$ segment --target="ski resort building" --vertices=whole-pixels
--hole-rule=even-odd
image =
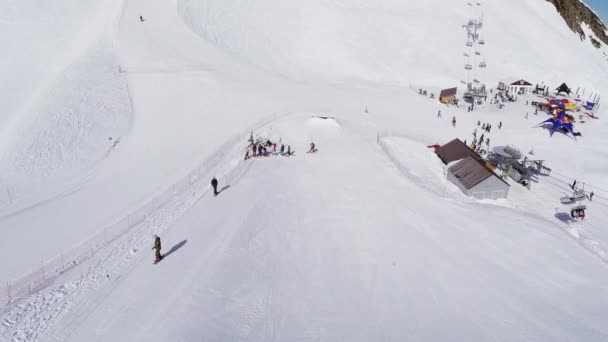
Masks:
[[[507,91],[512,94],[524,95],[533,93],[535,89],[533,85],[529,82],[523,79],[515,81],[507,81],[499,82],[498,89],[501,90]]]
[[[473,157],[477,159],[481,159],[481,157],[474,151],[458,139],[455,139],[450,142],[438,148],[435,152],[439,157],[442,161],[446,165],[454,161],[460,160],[469,157]]]
[[[455,139],[436,150],[436,153],[445,165],[455,162],[455,164],[449,165],[447,179],[461,189],[461,191],[467,195],[480,199],[490,199],[507,198],[510,185],[503,180],[487,167],[483,158],[458,139]]]
[[[448,168],[448,173],[447,177],[451,182],[459,187],[464,194],[480,199],[491,199],[495,200],[501,198],[507,198],[510,185],[500,178],[492,171],[485,166],[483,162],[472,157],[467,157]]]
[[[444,104],[452,104],[454,103],[456,99],[457,89],[456,87],[452,88],[446,89],[441,90],[439,98],[439,101]]]

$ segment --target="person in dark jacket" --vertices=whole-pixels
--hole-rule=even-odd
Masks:
[[[218,184],[218,182],[216,178],[215,177],[211,180],[211,184],[213,188],[214,194],[214,196],[217,196],[219,194],[217,190]]]
[[[163,256],[162,256],[160,251],[161,249],[161,241],[159,236],[158,235],[154,235],[155,238],[154,245],[153,249],[155,250],[155,263],[157,263],[161,260]]]

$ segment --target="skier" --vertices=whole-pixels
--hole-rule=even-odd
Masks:
[[[284,155],[285,148],[284,144],[282,144],[280,150],[280,154],[283,155]]]
[[[490,144],[490,138],[487,138],[486,141],[486,145],[489,146]]]
[[[253,156],[256,156],[257,154],[256,155],[257,151],[257,145],[253,145]]]
[[[277,145],[275,142],[273,145],[273,154],[277,155],[276,154]]]
[[[214,192],[214,196],[217,196],[219,194],[217,190],[218,184],[218,182],[216,178],[214,176],[212,180],[211,179],[211,184],[213,188]]]
[[[251,158],[250,153],[249,155],[249,150],[247,150],[244,160],[247,160]]]
[[[144,22],[144,20],[143,16],[140,15],[139,18],[140,18],[140,22]]]
[[[287,154],[287,156],[291,156],[293,154],[291,150],[290,145],[288,145]]]
[[[161,251],[161,241],[159,236],[158,235],[154,235],[155,239],[153,248],[151,248],[155,250],[155,264],[159,262],[160,262],[163,257],[161,254],[160,249]]]
[[[455,127],[456,125],[456,119],[454,115],[452,121],[452,126]]]
[[[438,110],[437,117],[437,118],[441,118],[442,117],[441,114],[441,110]]]
[[[499,130],[501,130],[502,124],[502,122],[500,121],[498,126]]]
[[[311,142],[309,151],[307,152],[309,153],[313,153],[317,151],[315,147],[315,146],[314,142]]]
[[[487,124],[483,123],[482,128],[482,130],[486,131],[486,125]]]
[[[592,201],[593,195],[594,197],[594,193],[592,190],[589,195],[589,201]]]
[[[572,190],[575,190],[577,182],[575,179],[572,185],[570,185],[570,186]]]

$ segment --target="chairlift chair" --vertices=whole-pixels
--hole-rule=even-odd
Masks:
[[[485,45],[485,41],[484,40],[480,40],[479,39],[478,44],[483,45]]]
[[[464,68],[467,70],[472,70],[472,65],[470,64],[466,64]]]
[[[486,68],[487,64],[486,66],[486,62],[481,62],[479,66],[481,68]]]
[[[473,43],[469,41],[466,43],[467,48],[468,47],[472,47],[473,45]]]

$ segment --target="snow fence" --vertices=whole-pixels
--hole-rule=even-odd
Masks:
[[[42,261],[39,267],[18,279],[0,285],[0,308],[5,307],[19,300],[27,297],[49,285],[61,275],[90,258],[105,246],[118,239],[136,231],[136,227],[144,228],[147,220],[152,214],[158,211],[177,195],[184,193],[202,181],[206,182],[210,180],[203,177],[208,175],[214,168],[218,167],[228,154],[246,140],[250,132],[255,132],[288,114],[274,114],[261,120],[247,129],[240,132],[225,142],[212,154],[204,160],[192,171],[172,185],[164,190],[143,206],[120,219],[106,226],[93,236],[69,250],[47,260]],[[240,159],[238,163],[227,171],[219,180],[226,184],[234,184],[240,177],[244,175],[255,159],[244,160]],[[210,190],[208,186],[205,191]]]

